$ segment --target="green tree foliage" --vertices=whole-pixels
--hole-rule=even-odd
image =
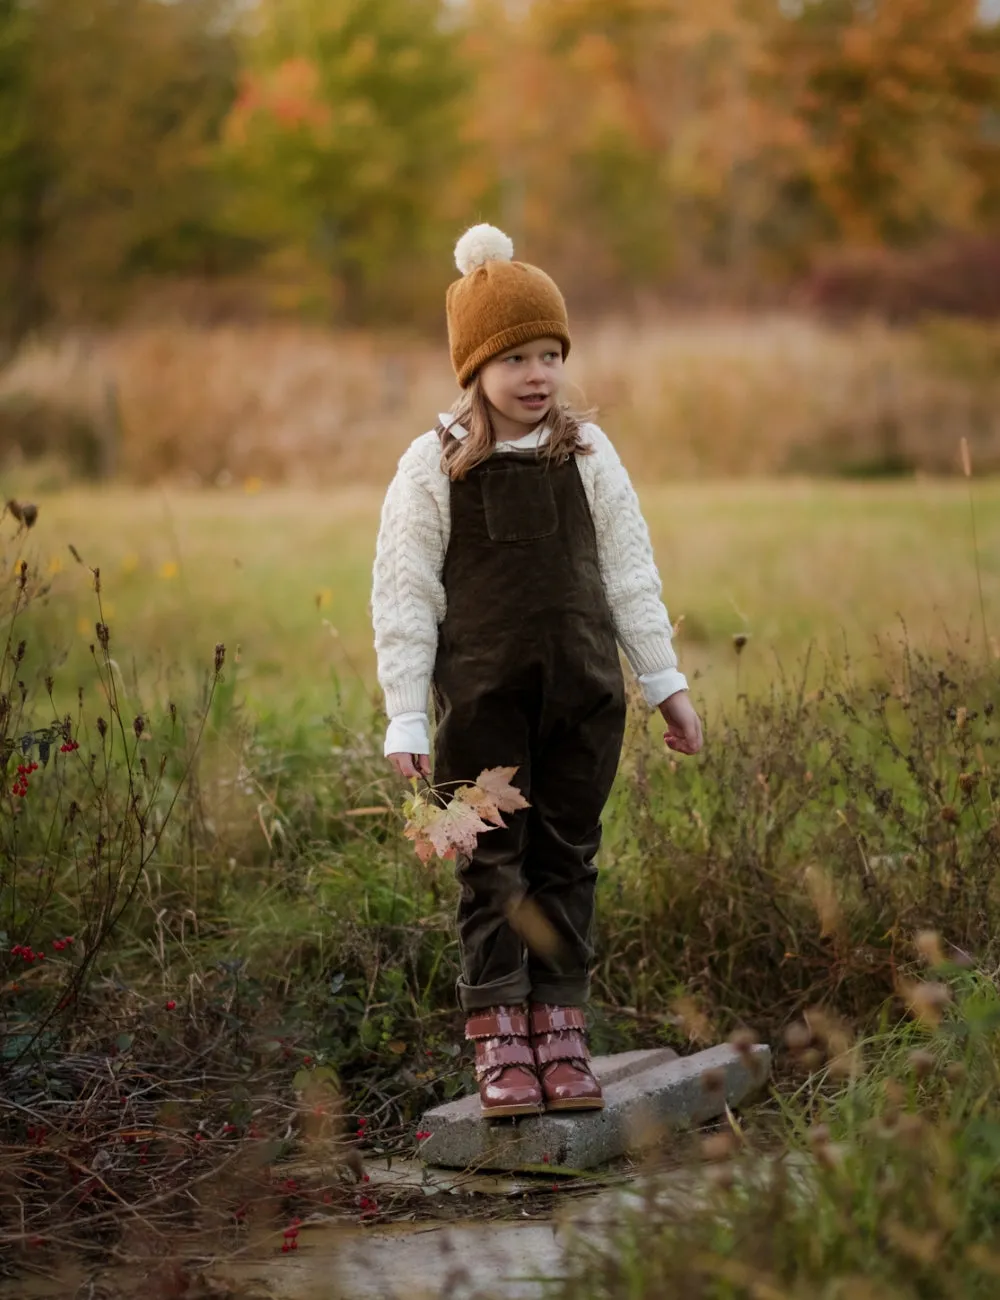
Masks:
[[[221,0],[0,0],[0,94],[6,101],[0,117],[0,242],[9,331],[16,336],[51,315],[101,314],[114,299],[117,289],[135,275],[148,271],[206,269],[222,254],[223,242],[216,225],[213,146],[234,85],[233,46],[221,22]]]
[[[428,231],[440,238],[446,182],[458,159],[467,77],[458,54],[458,36],[442,0],[262,0],[246,47],[247,69],[225,130],[226,148],[238,186],[231,209],[234,227],[267,240],[278,251],[293,246],[331,279],[342,317],[356,322],[386,308],[399,310],[419,278],[421,256],[431,246]]]

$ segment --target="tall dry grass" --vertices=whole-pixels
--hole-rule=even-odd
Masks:
[[[596,407],[635,475],[647,482],[680,477],[809,473],[956,472],[959,439],[966,438],[980,472],[1000,468],[1000,332],[992,327],[933,322],[901,332],[873,322],[839,330],[805,316],[786,315],[660,320],[645,324],[619,319],[579,329],[569,364],[571,383]],[[66,457],[95,472],[118,473],[134,483],[171,479],[212,485],[247,478],[293,483],[385,482],[407,442],[432,425],[456,394],[444,346],[394,336],[338,334],[277,323],[253,328],[153,326],[30,344],[0,375],[0,455]]]

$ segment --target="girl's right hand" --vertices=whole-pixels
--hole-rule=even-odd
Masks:
[[[398,774],[409,780],[421,776],[429,780],[431,772],[429,756],[425,754],[391,753],[388,757],[389,761]]]

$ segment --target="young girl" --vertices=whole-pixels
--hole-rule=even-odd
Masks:
[[[701,726],[677,663],[647,529],[627,473],[605,434],[559,401],[570,338],[565,302],[555,283],[540,269],[513,260],[513,245],[503,232],[482,224],[467,231],[455,249],[461,277],[447,292],[450,355],[462,393],[453,410],[403,454],[385,500],[375,556],[372,609],[379,678],[390,718],[384,753],[402,777],[431,776],[427,694],[435,705],[434,779],[437,784],[474,781],[483,769],[509,765],[530,808],[506,816],[507,825],[481,836],[473,857],[459,859],[460,1004],[467,1013],[466,1037],[474,1042],[482,1113],[490,1117],[603,1107],[601,1088],[591,1072],[585,1036],[597,854],[602,814],[619,762],[626,718],[620,643],[651,707],[658,707],[669,725],[665,742],[679,754],[696,754],[702,746]],[[526,945],[518,919],[529,907],[547,941]]]

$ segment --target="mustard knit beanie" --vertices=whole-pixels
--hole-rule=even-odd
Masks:
[[[447,323],[452,363],[460,386],[466,388],[480,367],[509,348],[543,337],[553,336],[562,342],[564,359],[571,346],[566,306],[562,294],[552,279],[539,268],[513,260],[513,243],[506,234],[491,225],[483,224],[472,227],[459,239],[455,249],[455,261],[463,277],[450,285],[447,294]]]

